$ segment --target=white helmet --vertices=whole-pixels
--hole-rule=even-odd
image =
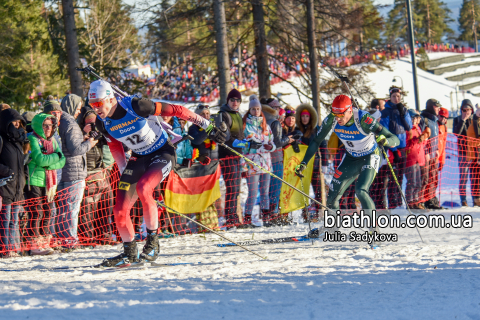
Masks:
[[[101,100],[105,98],[113,98],[114,96],[114,92],[110,84],[107,82],[103,80],[96,80],[90,84],[90,88],[88,94],[88,98],[90,99],[94,99]]]

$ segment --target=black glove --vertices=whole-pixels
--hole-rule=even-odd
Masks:
[[[103,136],[103,134],[101,132],[97,131],[90,131],[89,134],[89,136],[94,138],[94,140],[98,140],[102,138]]]
[[[301,132],[296,132],[295,134],[291,135],[291,138],[295,140],[298,140],[302,138],[303,137],[303,133]]]
[[[59,157],[59,159],[62,159],[63,155],[61,152],[56,152],[56,153]]]
[[[226,134],[226,133],[217,128],[212,128],[214,129],[210,131],[209,136],[210,139],[220,144],[221,144],[225,143],[227,135]]]
[[[394,162],[395,163],[401,163],[402,161],[402,159],[401,154],[399,150],[395,150],[394,152],[393,150]]]
[[[249,141],[249,149],[259,149],[262,145],[262,143],[257,142],[253,141]]]
[[[406,111],[407,110],[405,106],[401,103],[399,103],[398,105],[397,103],[397,108],[401,117],[405,117]]]

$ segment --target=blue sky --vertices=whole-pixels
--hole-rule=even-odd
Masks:
[[[458,22],[459,14],[463,1],[461,0],[443,0],[447,5],[452,12],[451,18],[452,17],[455,21],[449,26],[456,32],[458,32],[458,28],[459,26]],[[387,16],[388,12],[391,8],[391,5],[393,5],[394,1],[392,0],[378,0],[374,2],[377,4],[388,5],[390,5],[390,7],[387,7],[382,10],[381,9],[381,14],[385,17]]]
[[[451,28],[455,31],[457,32],[458,30],[458,21],[459,13],[461,6],[463,2],[462,0],[442,0],[445,2],[452,12],[451,16],[455,21],[451,24]],[[392,0],[376,0],[375,3],[377,4],[390,5],[390,7],[387,7],[382,10],[381,9],[381,14],[385,17],[386,17],[394,1]],[[132,5],[139,2],[139,0],[122,0],[126,3]]]

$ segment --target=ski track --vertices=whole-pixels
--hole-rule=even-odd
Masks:
[[[325,243],[321,241],[262,245],[248,247],[269,259],[262,260],[238,247],[220,248],[214,244],[226,242],[215,235],[193,235],[161,240],[162,255],[157,261],[162,263],[199,262],[204,264],[174,266],[113,272],[99,272],[95,269],[39,270],[50,267],[93,265],[117,253],[119,247],[105,246],[90,250],[79,250],[66,254],[0,260],[0,269],[34,268],[28,271],[0,272],[0,319],[104,319],[136,317],[151,319],[164,315],[171,319],[343,319],[348,318],[393,319],[480,319],[480,252],[480,216],[478,207],[445,211],[441,213],[468,213],[474,217],[473,229],[420,229],[425,242],[421,244],[416,229],[385,230],[381,232],[399,232],[399,242],[381,245],[380,249],[372,250],[364,243]],[[226,232],[226,236],[238,241],[304,235],[308,230],[305,224],[293,226]],[[396,210],[403,216],[403,210]]]

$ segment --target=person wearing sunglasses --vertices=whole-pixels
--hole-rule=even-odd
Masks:
[[[460,107],[461,114],[454,119],[453,124],[453,132],[457,138],[458,157],[459,177],[459,187],[460,199],[462,206],[468,206],[466,191],[466,187],[469,177],[472,178],[469,162],[467,158],[468,148],[467,132],[473,121],[473,112],[474,110],[472,102],[468,99],[464,99],[461,104],[461,109]]]
[[[32,255],[44,255],[53,253],[53,249],[50,248],[50,243],[53,236],[54,227],[55,205],[54,200],[57,188],[57,170],[64,167],[66,160],[61,150],[61,146],[54,137],[57,126],[57,119],[52,115],[41,113],[34,116],[32,123],[33,133],[28,136],[31,147],[30,160],[28,166],[28,186],[25,193],[26,199],[38,199],[35,201],[29,201],[31,205],[27,207],[28,217],[27,239],[28,239]]]
[[[96,126],[106,139],[109,147],[122,175],[119,182],[114,213],[116,224],[123,241],[124,252],[117,256],[105,259],[100,265],[107,267],[117,266],[144,261],[155,261],[159,254],[158,227],[158,212],[156,203],[153,196],[154,190],[169,174],[176,162],[175,157],[175,147],[170,143],[166,132],[159,122],[158,116],[174,116],[191,122],[201,127],[208,133],[208,137],[218,143],[225,142],[226,134],[217,128],[208,120],[182,106],[159,102],[133,96],[128,96],[121,99],[116,97],[110,84],[102,80],[98,80],[91,83],[88,95],[90,105],[97,115]],[[142,202],[144,218],[147,230],[147,238],[143,251],[139,253],[135,239],[134,227],[130,218],[130,211],[138,196]],[[127,164],[122,143],[132,150],[132,156]]]
[[[315,131],[302,162],[295,168],[295,172],[299,177],[303,177],[302,173],[305,169],[307,164],[317,151],[321,143],[332,129],[345,146],[346,153],[337,169],[329,187],[326,206],[333,210],[331,214],[335,215],[339,205],[339,200],[348,187],[357,179],[355,186],[355,192],[366,214],[371,215],[371,210],[375,210],[375,205],[369,195],[369,189],[378,170],[381,160],[381,152],[378,147],[379,144],[385,147],[396,147],[399,143],[399,139],[380,124],[367,112],[353,107],[351,99],[344,95],[338,95],[332,103],[332,111],[323,121],[322,125]],[[321,236],[317,233],[309,236],[317,237]]]

